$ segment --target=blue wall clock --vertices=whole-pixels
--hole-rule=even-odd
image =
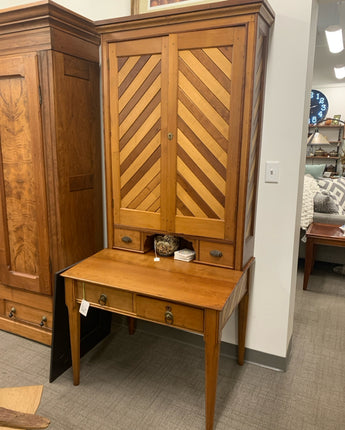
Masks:
[[[311,92],[310,107],[309,120],[309,124],[316,124],[321,121],[326,117],[328,110],[329,104],[326,96],[321,92],[313,89]]]

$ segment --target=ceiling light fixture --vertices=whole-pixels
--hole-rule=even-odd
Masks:
[[[325,31],[327,41],[329,49],[331,53],[338,53],[342,51],[343,51],[344,47],[343,36],[341,27],[337,25],[332,25],[328,27],[327,27]]]
[[[335,76],[337,79],[341,79],[345,78],[345,66],[337,66],[335,67],[334,68]]]

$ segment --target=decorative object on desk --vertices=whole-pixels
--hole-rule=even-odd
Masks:
[[[155,251],[156,251],[158,255],[163,256],[170,256],[174,254],[174,252],[178,249],[179,245],[179,238],[175,236],[171,235],[159,235],[155,237],[154,242]]]
[[[321,92],[313,89],[311,92],[310,104],[309,123],[310,124],[315,125],[325,119],[325,118],[327,114],[329,104],[328,103],[327,97]]]
[[[335,114],[332,120],[332,125],[339,125],[339,121],[341,117],[341,115],[339,114],[336,115]]]
[[[185,248],[184,249],[175,251],[174,254],[174,259],[187,262],[192,261],[195,257],[195,251]]]

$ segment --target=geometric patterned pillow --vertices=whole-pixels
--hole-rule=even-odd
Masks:
[[[319,179],[318,182],[319,187],[323,190],[330,192],[330,193],[337,201],[342,210],[341,214],[345,214],[345,178],[339,178],[335,179]]]

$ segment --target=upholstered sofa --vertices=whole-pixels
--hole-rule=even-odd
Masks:
[[[315,177],[309,173],[304,176],[304,184],[301,223],[301,237],[299,253],[300,258],[304,258],[305,254],[305,244],[303,241],[306,229],[311,222],[317,222],[331,224],[337,224],[341,225],[345,224],[345,177],[336,178],[334,179],[319,177]],[[345,264],[345,248],[325,246],[318,246],[316,253],[316,260],[339,264]]]

